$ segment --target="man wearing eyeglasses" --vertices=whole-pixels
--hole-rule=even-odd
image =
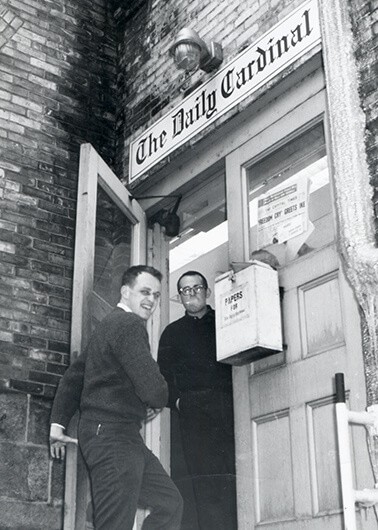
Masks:
[[[206,303],[211,293],[206,279],[199,271],[186,271],[178,280],[177,287],[180,298],[185,310],[184,316],[166,327],[160,339],[158,357],[158,363],[168,383],[169,391],[168,406],[178,413],[184,456],[193,485],[199,530],[237,530],[235,479],[235,463],[232,382],[231,366],[217,362],[216,357],[215,322],[215,311]]]

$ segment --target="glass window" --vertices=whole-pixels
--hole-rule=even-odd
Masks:
[[[115,305],[119,302],[120,296],[120,290],[122,274],[130,265],[131,253],[131,245],[132,227],[131,223],[100,186],[98,186],[96,221],[95,254],[94,265],[94,285],[93,289],[96,295],[111,306]]]
[[[248,168],[249,206],[249,229],[250,257],[258,259],[262,252],[273,254],[276,266],[283,266],[308,253],[316,250],[332,242],[335,238],[327,157],[325,144],[323,122],[318,124],[277,149],[273,150]]]
[[[197,270],[206,276],[212,291],[209,302],[214,308],[214,300],[213,295],[215,278],[220,274],[228,270],[228,230],[225,193],[225,178],[222,172],[203,182],[189,193],[185,194],[179,208],[181,227],[179,235],[170,241],[169,257],[170,267],[170,320],[172,321],[182,316],[184,311],[177,292],[176,283],[181,274],[188,270]]]

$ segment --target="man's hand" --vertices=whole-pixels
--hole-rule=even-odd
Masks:
[[[148,422],[155,418],[163,409],[162,408],[158,409],[159,408],[154,408],[148,407],[147,410],[147,414],[145,422],[147,423]]]
[[[67,443],[72,443],[77,444],[78,440],[64,434],[64,429],[61,425],[52,424],[50,427],[50,453],[51,457],[62,460],[65,456],[65,449]]]

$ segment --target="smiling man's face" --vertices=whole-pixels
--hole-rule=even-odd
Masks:
[[[142,319],[147,320],[152,314],[156,308],[161,294],[161,284],[159,280],[147,272],[142,272],[137,276],[133,286],[127,285],[122,286],[121,291],[121,302],[125,303],[130,308],[132,312],[140,316]]]

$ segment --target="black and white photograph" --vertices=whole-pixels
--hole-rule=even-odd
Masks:
[[[378,0],[9,0],[0,0],[0,530],[378,530]]]

